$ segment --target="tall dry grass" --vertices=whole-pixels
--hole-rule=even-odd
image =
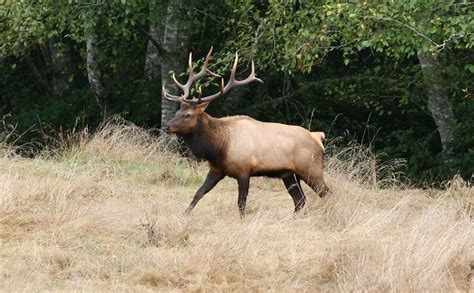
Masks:
[[[14,155],[4,145],[0,163],[0,290],[106,290],[133,291],[137,290],[236,291],[291,291],[468,291],[474,288],[471,267],[474,257],[474,193],[471,185],[456,177],[442,190],[424,190],[409,188],[398,183],[391,170],[394,165],[380,166],[366,150],[356,147],[335,151],[326,158],[326,177],[332,193],[322,201],[305,187],[309,200],[307,207],[298,215],[292,215],[292,201],[280,181],[258,178],[252,180],[246,218],[240,220],[237,209],[236,182],[226,179],[201,201],[190,216],[183,216],[183,212],[206,173],[205,163],[197,163],[167,150],[165,141],[150,135],[147,131],[122,121],[115,121],[105,125],[94,135],[83,132],[64,141],[59,148],[29,160]]]

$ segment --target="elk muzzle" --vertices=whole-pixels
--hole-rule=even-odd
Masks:
[[[176,132],[176,130],[172,125],[172,120],[168,121],[162,128],[162,130],[168,134],[171,134]]]

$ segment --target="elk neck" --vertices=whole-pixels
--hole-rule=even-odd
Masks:
[[[225,122],[218,118],[215,118],[206,113],[202,113],[197,122],[196,126],[192,132],[181,136],[188,147],[196,157],[205,159],[211,163],[214,167],[219,167],[224,163],[227,149],[228,133]]]

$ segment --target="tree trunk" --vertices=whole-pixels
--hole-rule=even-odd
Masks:
[[[103,88],[100,77],[100,73],[97,62],[96,57],[97,34],[95,28],[91,27],[86,34],[87,65],[87,73],[90,86],[93,94],[99,107],[101,119],[105,121],[107,110],[107,103],[103,95]]]
[[[420,63],[428,94],[428,101],[429,109],[437,126],[441,141],[443,153],[448,160],[450,149],[449,151],[450,145],[454,140],[453,128],[456,121],[452,110],[448,102],[448,98],[447,93],[442,84],[442,77],[440,73],[440,66],[437,60],[429,53],[418,53],[417,56]]]
[[[69,84],[68,82],[71,64],[71,56],[67,50],[68,48],[64,44],[59,42],[55,36],[49,41],[48,45],[52,67],[52,76],[53,90],[57,96],[62,96],[69,88]]]
[[[153,100],[159,98],[161,94],[161,44],[161,40],[164,23],[163,18],[161,14],[163,9],[163,4],[157,2],[159,1],[149,1],[149,29],[147,33],[148,41],[144,71],[144,78],[146,82],[143,91],[143,97],[147,104],[151,104]]]
[[[162,57],[161,72],[162,85],[166,85],[169,92],[175,95],[179,94],[177,86],[171,82],[166,83],[171,79],[169,73],[172,71],[177,72],[177,63],[179,60],[179,46],[178,35],[179,21],[175,11],[181,1],[175,0],[170,0],[167,5],[162,47],[164,54]],[[178,106],[177,102],[172,102],[165,99],[162,92],[161,124],[162,128],[167,122],[173,118]]]
[[[161,68],[159,50],[161,48],[157,48],[156,43],[160,43],[159,40],[161,39],[160,34],[162,30],[162,18],[160,14],[160,6],[157,1],[151,1],[149,4],[149,15],[150,25],[148,34],[155,42],[149,39],[147,48],[144,74],[145,72],[145,79],[149,81],[158,79],[161,75]]]

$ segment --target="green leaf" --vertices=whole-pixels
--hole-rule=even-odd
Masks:
[[[469,71],[470,73],[474,73],[474,64],[469,64],[465,66],[465,69]]]

